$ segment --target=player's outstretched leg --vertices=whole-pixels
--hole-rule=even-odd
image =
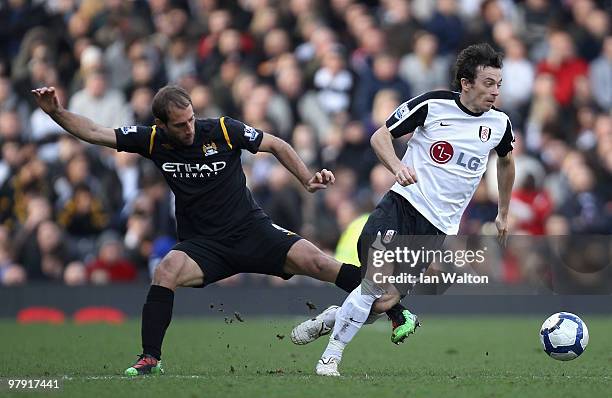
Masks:
[[[341,264],[332,257],[327,255],[306,240],[303,239],[292,246],[287,255],[287,263],[285,267],[285,273],[307,275],[323,281],[333,282],[340,288],[350,294],[361,282],[362,277],[360,268],[354,265],[345,263]],[[292,330],[292,341],[296,344],[307,344],[328,333],[334,325],[334,314],[328,312],[325,317],[318,317],[304,321]],[[398,303],[386,312],[392,323],[392,331],[398,329],[398,338],[402,340],[406,337],[405,328],[397,328],[403,325],[407,318],[402,316],[403,311],[407,309]],[[323,324],[323,319],[327,320]]]
[[[340,309],[336,311],[336,321],[328,344],[324,352],[314,368],[317,375],[328,376],[340,376],[338,369],[342,356],[343,350],[356,334],[368,318],[374,301],[382,296],[384,292],[381,288],[367,280],[363,280],[361,285],[351,292]]]
[[[184,252],[172,249],[162,260],[154,272],[153,281],[148,294],[146,302],[143,307],[142,316],[141,332],[143,352],[135,363],[124,371],[125,376],[159,375],[164,373],[161,362],[161,348],[165,333],[171,321],[173,308],[174,292],[177,286],[194,286],[203,284],[204,275],[199,266]]]
[[[340,307],[335,305],[332,305],[314,318],[311,318],[306,320],[294,327],[291,333],[291,341],[297,345],[305,345],[321,337],[330,333],[334,326],[336,313]],[[372,324],[385,315],[371,312],[364,324]]]
[[[392,341],[396,344],[403,342],[408,335],[414,333],[415,326],[408,314],[413,315],[400,303],[396,303],[393,307],[385,312],[391,321],[392,327]],[[361,283],[361,271],[359,267],[347,263],[343,263],[338,273],[335,284],[342,289],[350,293]],[[315,340],[319,337],[326,334],[317,334],[317,330],[323,327],[327,329],[333,328],[335,318],[329,317],[330,321],[324,326],[319,323],[305,321],[293,329],[297,334],[313,336],[308,341],[300,340],[301,342],[294,341],[295,344],[306,344]],[[373,323],[379,317],[372,312],[365,324]],[[302,331],[295,331],[299,328]]]
[[[332,305],[314,318],[310,318],[295,326],[291,332],[291,341],[297,345],[304,345],[312,342],[319,338],[328,334],[333,328],[335,324],[335,316],[336,312],[340,307]],[[391,321],[392,329],[391,341],[395,344],[402,343],[409,335],[414,333],[416,329],[420,324],[418,317],[400,304],[396,305],[385,313]],[[371,324],[384,315],[371,312],[364,324]]]

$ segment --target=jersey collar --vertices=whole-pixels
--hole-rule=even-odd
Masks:
[[[460,100],[460,93],[456,93],[455,97],[455,101],[458,107],[465,113],[469,115],[477,117],[482,115],[485,112],[481,112],[477,113],[471,111],[462,104]]]

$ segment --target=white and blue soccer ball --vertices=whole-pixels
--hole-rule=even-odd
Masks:
[[[540,336],[544,351],[551,357],[558,360],[566,361],[574,359],[581,355],[588,344],[589,338],[588,328],[584,322],[577,316],[568,312],[560,312],[553,315],[546,319],[541,327]]]

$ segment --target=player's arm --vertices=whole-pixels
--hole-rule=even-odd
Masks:
[[[113,148],[117,148],[116,135],[113,129],[104,127],[97,124],[87,118],[71,112],[62,107],[56,94],[54,87],[42,87],[32,91],[40,108],[46,113],[59,125],[69,133],[80,139],[93,144],[102,145]]]
[[[397,182],[403,186],[406,186],[417,182],[417,178],[415,172],[404,164],[396,155],[392,140],[394,138],[391,134],[386,125],[382,125],[372,136],[370,140],[372,148],[383,165],[394,174]]]
[[[417,177],[415,171],[403,163],[396,155],[393,145],[392,140],[414,132],[419,127],[423,126],[428,113],[428,106],[426,101],[432,93],[426,93],[399,105],[395,111],[389,116],[384,125],[377,130],[373,135],[370,140],[371,145],[377,156],[385,167],[394,174],[396,181],[403,186],[407,186],[411,184],[417,183]]]
[[[309,192],[314,192],[318,190],[327,188],[327,185],[335,183],[335,177],[331,171],[324,169],[312,175],[304,163],[292,147],[288,143],[281,139],[270,134],[263,134],[262,142],[259,147],[260,151],[268,152],[273,154],[285,168],[291,172]]]
[[[515,177],[515,166],[512,152],[508,152],[505,156],[499,156],[497,162],[497,174],[499,198],[498,205],[498,214],[495,221],[498,231],[498,237],[501,243],[505,245],[508,231],[508,224],[507,220],[511,194]]]
[[[497,166],[497,174],[499,198],[498,205],[498,214],[496,218],[496,226],[498,230],[498,238],[502,246],[506,244],[508,229],[507,219],[511,194],[514,182],[515,174],[515,166],[512,154],[513,144],[515,140],[510,120],[507,120],[506,129],[500,143],[494,148],[498,155]]]

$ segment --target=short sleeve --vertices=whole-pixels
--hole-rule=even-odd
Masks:
[[[514,149],[514,144],[515,140],[511,125],[510,120],[508,120],[505,132],[499,144],[495,148],[495,149],[499,157],[504,157],[510,152]]]
[[[228,117],[222,117],[220,120],[222,130],[228,144],[234,149],[246,149],[251,152],[254,153],[258,152],[263,136],[263,132],[239,121]]]
[[[400,105],[386,121],[386,125],[393,137],[397,138],[412,132],[419,126],[423,126],[428,112],[428,106],[426,102],[420,102],[412,100]]]
[[[156,126],[128,126],[115,129],[116,138],[118,151],[122,151],[136,153],[146,157],[150,157],[154,141]]]

